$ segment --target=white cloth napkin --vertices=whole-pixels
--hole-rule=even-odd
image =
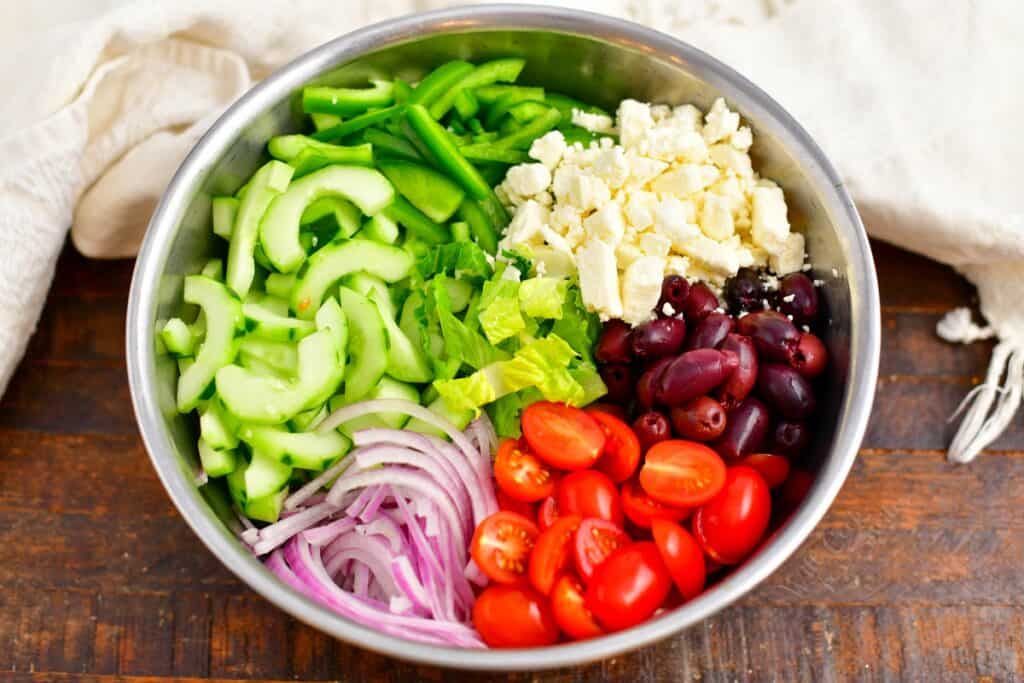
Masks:
[[[718,57],[760,85],[801,121],[836,163],[873,235],[954,266],[978,286],[983,314],[999,339],[987,382],[977,389],[949,457],[968,461],[1003,430],[1019,406],[1024,372],[1024,214],[1019,207],[1019,182],[1011,164],[1024,158],[1024,138],[1017,125],[1024,103],[1023,3],[1012,0],[748,0],[726,3],[716,0],[582,0],[556,3],[625,17],[668,31]],[[0,88],[7,94],[0,102],[0,387],[5,387],[36,324],[67,229],[79,250],[91,257],[123,257],[135,253],[151,211],[174,169],[194,142],[226,106],[274,68],[318,44],[366,24],[403,13],[455,4],[441,0],[260,0],[98,1],[92,16],[79,0],[24,5],[1,29]],[[32,28],[52,17],[90,17],[48,28]]]

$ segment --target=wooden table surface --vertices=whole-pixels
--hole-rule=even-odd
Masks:
[[[950,269],[876,243],[883,307],[883,356],[874,415],[857,462],[836,503],[805,545],[773,576],[737,604],[712,619],[658,645],[585,668],[511,677],[507,680],[625,680],[629,681],[838,680],[1024,680],[1024,430],[1019,419],[990,451],[969,467],[947,465],[943,450],[951,431],[945,420],[985,369],[989,345],[951,346],[934,337],[934,325],[945,309],[972,302],[972,289]],[[89,262],[68,249],[64,254],[37,334],[0,407],[0,623],[0,679],[17,681],[199,679],[454,681],[503,679],[412,666],[347,646],[291,619],[240,583],[212,557],[181,520],[157,480],[136,431],[127,387],[123,335],[131,262]]]

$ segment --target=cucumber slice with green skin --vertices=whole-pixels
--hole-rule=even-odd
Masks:
[[[408,161],[388,159],[379,161],[377,165],[398,191],[403,196],[414,206],[435,222],[442,223],[448,220],[459,207],[465,196],[465,191],[451,179],[430,167]]]
[[[405,301],[399,321],[399,327],[412,345],[419,349],[423,349],[423,336],[415,312],[423,303],[422,296],[414,290]],[[444,349],[444,342],[438,329],[427,330],[430,338],[429,352],[432,357],[440,357]]]
[[[309,432],[294,433],[278,427],[261,426],[243,427],[240,435],[243,440],[252,446],[254,452],[273,458],[284,465],[301,469],[320,471],[331,465],[351,449],[351,441],[337,431],[323,433]]]
[[[245,512],[248,497],[245,484],[245,471],[248,465],[245,461],[240,459],[237,464],[236,468],[226,476],[226,481],[229,493],[232,499],[243,512]]]
[[[250,289],[255,273],[255,259],[254,252],[260,233],[261,220],[276,197],[287,189],[293,173],[293,168],[279,161],[271,161],[259,169],[250,181],[244,197],[239,204],[229,247],[226,278],[227,285],[240,296],[244,297]]]
[[[298,355],[297,346],[293,343],[263,339],[251,336],[247,336],[240,341],[238,353],[239,364],[245,367],[250,367],[246,362],[250,360],[258,360],[274,369],[275,374],[285,377],[291,377],[296,375],[298,367]]]
[[[200,272],[201,275],[219,281],[223,281],[224,271],[223,260],[216,258],[208,260]]]
[[[377,306],[366,297],[346,287],[339,287],[339,294],[341,305],[350,324],[348,347],[349,367],[345,375],[344,399],[346,403],[353,403],[365,397],[377,384],[386,371],[388,362],[388,338],[382,317]]]
[[[460,412],[451,410],[442,398],[438,397],[428,404],[427,408],[454,424],[457,429],[462,430],[466,428],[473,417],[473,411]],[[437,428],[413,417],[404,427],[404,430],[435,435],[446,439],[445,433]]]
[[[215,399],[209,401],[205,409],[200,412],[200,424],[201,440],[214,449],[223,450],[229,450],[238,446],[238,440],[232,422],[226,415],[219,401]]]
[[[369,168],[354,166],[329,166],[293,182],[285,192],[274,199],[261,220],[259,230],[261,243],[268,259],[278,271],[287,273],[298,269],[306,258],[306,253],[299,238],[301,216],[309,205],[316,200],[326,196],[340,196],[351,201],[366,215],[376,214],[393,200],[394,194],[391,184],[380,172]]]
[[[226,408],[240,420],[258,424],[279,424],[288,420],[300,412],[321,405],[337,390],[345,374],[346,352],[348,341],[348,326],[345,316],[337,302],[332,299],[326,302],[317,313],[317,332],[298,342],[298,360],[297,377],[291,381],[261,376],[237,365],[229,365],[220,369],[216,376],[217,391]]]
[[[286,162],[293,162],[306,151],[313,151],[329,159],[330,163],[341,164],[368,165],[373,163],[373,152],[372,145],[366,144],[349,147],[323,142],[301,134],[274,136],[268,143],[268,151],[274,157]]]
[[[291,293],[294,287],[297,277],[293,274],[271,273],[267,277],[265,283],[265,288],[268,294],[284,299],[286,302],[290,302]]]
[[[400,235],[400,230],[398,224],[382,213],[373,217],[365,224],[360,233],[361,236],[371,240],[386,244],[392,244],[396,243]]]
[[[339,425],[338,430],[350,437],[358,430],[370,428],[383,428],[400,429],[408,422],[408,416],[402,413],[384,413],[362,416]],[[388,377],[384,376],[365,398],[369,400],[381,398],[397,398],[420,403],[419,393],[415,387]],[[334,396],[329,403],[330,412],[349,404],[345,401],[343,396]]]
[[[261,498],[249,500],[242,511],[251,519],[271,523],[278,521],[285,501],[289,492],[287,487],[278,492]]]
[[[408,276],[414,264],[413,256],[403,249],[355,237],[350,241],[331,244],[312,255],[299,274],[299,278],[293,290],[291,303],[292,309],[302,319],[310,319],[318,309],[328,289],[344,276],[357,271],[365,271],[388,282],[396,282]]]
[[[326,403],[316,408],[300,412],[290,420],[288,424],[292,431],[301,432],[313,431],[328,414]]]
[[[451,278],[446,278],[444,282],[451,302],[451,308],[454,313],[458,313],[467,308],[474,291],[471,285],[464,281]]]
[[[253,451],[251,460],[245,471],[244,479],[247,495],[250,500],[260,498],[277,492],[286,486],[292,472],[292,467],[281,462],[275,458],[258,451]]]
[[[215,448],[209,444],[206,440],[201,438],[198,443],[198,452],[203,469],[209,477],[219,477],[227,475],[234,471],[237,465],[237,454],[234,450]]]
[[[241,366],[257,376],[286,382],[291,380],[291,376],[275,367],[258,358],[249,356],[244,358],[240,356],[237,363]]]
[[[378,297],[377,303],[383,317],[395,318],[394,307],[387,284],[381,279],[364,272],[355,272],[342,279],[342,285],[369,298]]]
[[[314,323],[308,320],[302,320],[283,315],[260,304],[254,303],[245,303],[242,307],[242,311],[245,318],[245,326],[251,335],[273,340],[286,341],[294,341],[303,339],[316,331],[316,327]]]
[[[196,340],[189,326],[179,318],[172,318],[166,322],[161,330],[160,335],[166,350],[170,355],[178,357],[190,357],[195,353]]]
[[[213,232],[226,240],[230,240],[233,230],[236,217],[240,203],[240,200],[234,197],[214,197],[211,202]]]
[[[231,363],[235,358],[238,342],[235,334],[243,328],[242,306],[238,298],[224,285],[214,280],[201,276],[190,276],[185,278],[184,289],[184,300],[188,303],[199,305],[205,315],[207,328],[205,338],[195,357],[195,361],[180,374],[177,390],[177,405],[179,412],[188,413],[204,398],[208,398],[212,391],[214,377],[219,369]]]
[[[300,225],[302,229],[308,229],[318,235],[325,236],[329,233],[332,239],[348,238],[354,235],[360,228],[362,224],[362,213],[353,203],[336,196],[326,196],[314,201],[305,209],[300,219]]]
[[[280,316],[286,317],[290,314],[289,300],[285,299],[263,292],[251,292],[243,302],[243,308],[245,304],[255,304],[264,309]]]
[[[370,299],[376,305],[384,323],[389,343],[386,373],[397,380],[416,383],[424,383],[434,379],[431,367],[420,347],[416,346],[399,327],[395,321],[393,305],[387,295],[375,290],[368,295]]]

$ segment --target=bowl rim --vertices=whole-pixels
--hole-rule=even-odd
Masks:
[[[496,4],[471,6],[409,15],[367,26],[330,41],[297,58],[255,86],[227,110],[200,139],[174,175],[152,217],[133,272],[127,315],[126,334],[127,365],[133,406],[143,442],[161,482],[188,525],[213,554],[246,585],[295,618],[348,643],[419,664],[478,670],[537,670],[588,663],[660,641],[720,611],[759,584],[793,554],[819,522],[843,484],[865,433],[876,386],[880,348],[880,309],[874,265],[864,226],[837,172],[807,132],[770,96],[727,65],[685,42],[636,23],[586,11],[545,6]],[[243,128],[270,106],[329,68],[381,48],[439,33],[462,33],[477,30],[537,30],[576,35],[634,49],[640,45],[662,58],[698,68],[703,79],[741,111],[756,113],[761,128],[777,136],[815,180],[849,260],[843,274],[849,283],[851,310],[849,374],[840,405],[832,451],[803,505],[763,550],[706,593],[663,616],[627,630],[592,640],[546,647],[511,650],[473,650],[416,643],[361,626],[312,601],[271,575],[208,511],[208,505],[174,455],[169,431],[157,402],[155,354],[152,341],[159,283],[183,213],[190,199]]]

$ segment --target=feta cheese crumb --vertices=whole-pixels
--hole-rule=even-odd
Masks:
[[[608,115],[592,113],[573,108],[571,117],[572,123],[594,133],[608,133],[614,131],[614,122]]]
[[[981,327],[973,322],[970,309],[963,307],[958,307],[948,312],[936,323],[936,332],[939,337],[949,342],[966,344],[995,336],[995,330],[989,326]]]
[[[603,320],[623,317],[623,306],[619,288],[619,281],[614,252],[611,246],[598,239],[586,241],[575,253],[582,297],[599,316]]]
[[[528,153],[529,156],[545,165],[549,170],[553,170],[559,164],[566,149],[566,142],[563,135],[560,131],[554,130],[533,141]]]
[[[546,191],[552,180],[551,172],[543,163],[531,163],[512,166],[507,172],[504,183],[507,189],[516,194],[527,197]]]
[[[623,320],[635,326],[649,320],[660,296],[665,263],[663,258],[651,256],[643,256],[632,263],[625,271],[622,283]]]
[[[622,240],[626,228],[621,206],[616,201],[609,201],[583,221],[583,226],[586,231],[613,247],[617,246]]]
[[[710,144],[717,142],[730,136],[738,130],[740,119],[738,114],[729,110],[723,98],[717,98],[705,118],[705,124],[703,130],[703,135],[706,141]]]

